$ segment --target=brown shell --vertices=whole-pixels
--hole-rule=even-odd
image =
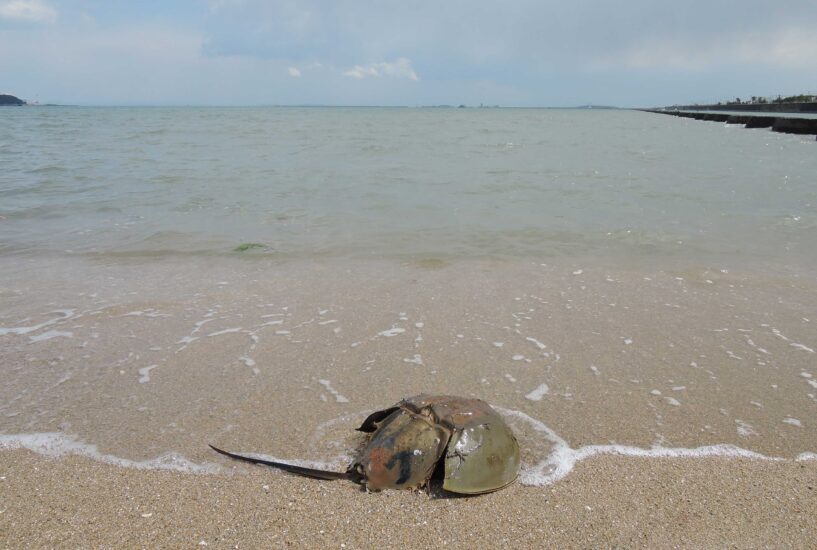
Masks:
[[[370,490],[379,490],[389,488],[418,488],[428,483],[440,459],[444,457],[445,465],[444,490],[467,494],[477,494],[497,490],[514,481],[518,475],[520,464],[518,444],[510,429],[501,417],[483,400],[450,396],[437,396],[421,394],[404,400],[393,407],[373,413],[364,422],[358,430],[374,434],[357,459],[350,467],[350,472],[356,473]]]

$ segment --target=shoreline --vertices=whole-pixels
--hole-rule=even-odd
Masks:
[[[805,548],[814,537],[816,461],[814,443],[817,372],[814,368],[816,288],[807,268],[788,273],[705,267],[616,267],[599,262],[463,261],[428,265],[395,261],[320,260],[287,262],[192,258],[145,262],[50,258],[32,260],[24,267],[2,263],[0,331],[0,434],[0,511],[0,540],[9,546],[200,546],[229,547],[342,545],[355,547],[489,543],[495,545],[750,546],[784,544]],[[357,441],[353,428],[366,412],[423,391],[482,397],[509,418],[522,448],[523,478],[510,488],[474,499],[445,499],[393,491],[367,495],[351,484],[316,482],[224,460],[205,447],[208,442],[236,452],[270,453],[278,458],[321,461],[334,469],[343,468]],[[13,434],[63,434],[28,442],[67,451],[53,459],[17,447]]]
[[[129,263],[103,266],[79,263],[63,272],[72,282],[57,291],[52,288],[53,269],[22,270],[6,284],[0,340],[4,385],[0,398],[1,432],[8,434],[59,432],[73,434],[107,454],[135,460],[150,459],[170,450],[201,461],[201,441],[221,434],[218,444],[268,449],[297,457],[324,453],[298,438],[324,423],[424,392],[470,395],[530,415],[551,428],[573,448],[612,442],[643,448],[654,446],[689,448],[728,443],[767,455],[793,457],[814,449],[817,372],[813,366],[816,344],[811,312],[817,309],[817,290],[809,277],[752,276],[739,272],[712,270],[625,272],[584,264],[580,267],[472,262],[431,269],[392,263],[335,262],[280,265],[222,261],[210,269],[188,262],[144,264],[135,280]],[[331,435],[342,444],[349,426],[337,425]],[[629,422],[615,420],[629,410]]]

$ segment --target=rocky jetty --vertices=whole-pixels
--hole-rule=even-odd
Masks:
[[[745,113],[738,114],[718,113],[699,111],[688,111],[669,108],[665,109],[644,109],[644,111],[652,113],[670,115],[685,118],[690,118],[698,120],[719,122],[729,124],[742,124],[747,128],[770,128],[775,132],[810,135],[817,135],[817,118],[809,118],[793,116],[780,117],[767,113]]]

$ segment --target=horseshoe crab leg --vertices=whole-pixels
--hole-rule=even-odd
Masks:
[[[223,455],[235,459],[251,463],[270,466],[287,472],[306,477],[325,480],[347,479],[358,483],[360,475],[355,472],[340,472],[328,471],[298,466],[280,462],[271,461],[240,455],[223,450],[209,444],[210,448]]]

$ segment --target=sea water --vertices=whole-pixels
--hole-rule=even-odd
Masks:
[[[817,160],[814,139],[632,111],[602,110],[374,108],[142,108],[44,107],[0,110],[0,254],[151,255],[230,254],[243,244],[247,253],[279,257],[406,258],[456,258],[487,257],[544,258],[569,256],[610,257],[618,261],[679,259],[706,262],[714,258],[774,265],[813,264],[817,256]]]

